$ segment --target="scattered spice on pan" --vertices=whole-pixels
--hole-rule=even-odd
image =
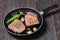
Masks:
[[[32,31],[27,31],[27,34],[32,34]]]
[[[24,18],[22,16],[21,21],[22,22],[24,22]]]
[[[27,28],[27,30],[30,30],[30,28]]]
[[[36,26],[35,28],[34,26],[33,31],[36,32],[37,30]]]

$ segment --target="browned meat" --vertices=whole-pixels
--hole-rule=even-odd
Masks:
[[[26,26],[31,26],[36,24],[40,24],[39,23],[37,15],[31,12],[28,12],[25,16],[25,20]]]
[[[25,30],[25,26],[24,25],[20,20],[16,19],[13,21],[13,22],[8,25],[8,28],[14,32],[20,33],[24,31]]]

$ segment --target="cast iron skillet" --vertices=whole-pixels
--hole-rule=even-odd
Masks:
[[[22,8],[16,9],[12,11],[7,14],[4,20],[4,24],[6,29],[10,34],[18,36],[25,36],[30,35],[32,34],[27,34],[23,32],[24,33],[19,33],[19,34],[11,31],[7,26],[6,23],[7,18],[10,18],[11,16],[11,14],[16,13],[18,13],[19,10],[24,11],[26,15],[26,12],[33,12],[37,15],[39,20],[40,20],[40,24],[34,26],[37,26],[37,31],[32,33],[33,34],[37,32],[39,29],[40,31],[41,26],[42,28],[43,22],[43,15],[44,15],[49,11],[53,9],[58,7],[58,5],[56,4],[54,5],[52,5],[52,6],[45,9],[39,12],[37,10],[30,8]]]

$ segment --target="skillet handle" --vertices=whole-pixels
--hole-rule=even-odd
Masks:
[[[58,7],[60,5],[57,4],[55,4],[47,8],[42,10],[43,11],[38,12],[42,15],[46,15],[49,11]]]

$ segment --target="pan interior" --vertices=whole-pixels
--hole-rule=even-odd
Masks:
[[[16,9],[8,13],[7,16],[5,17],[5,19],[4,19],[4,24],[5,24],[5,26],[8,32],[12,33],[12,34],[20,35],[21,34],[21,35],[27,35],[26,32],[27,31],[27,27],[25,31],[21,33],[16,33],[10,30],[8,27],[8,25],[6,24],[7,19],[9,19],[11,17],[12,17],[11,14],[16,14],[16,13],[19,14],[18,12],[19,12],[19,10],[24,12],[25,15],[26,14],[26,12],[32,12],[36,14],[40,23],[38,25],[32,25],[38,29],[39,30],[41,26],[41,24],[43,20],[42,19],[41,15],[39,14],[39,12],[35,11],[36,10],[30,9],[30,8],[19,8],[19,9]],[[31,27],[31,31],[33,27]],[[25,25],[25,26],[27,26]],[[25,24],[25,23],[24,23]],[[34,33],[34,32],[33,33]]]

